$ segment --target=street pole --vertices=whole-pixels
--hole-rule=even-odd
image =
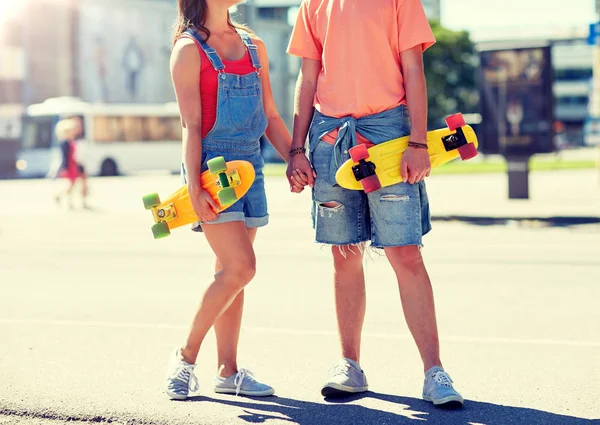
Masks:
[[[600,38],[597,33],[594,39],[593,50],[594,50],[593,73],[593,80],[590,107],[590,114],[591,118],[600,118]],[[596,0],[595,5],[595,19],[596,27],[598,27],[597,23],[600,22],[600,0]],[[600,184],[600,143],[596,147],[597,154],[596,155],[596,167],[598,171],[599,182]]]

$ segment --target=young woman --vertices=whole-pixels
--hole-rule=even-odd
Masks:
[[[64,195],[68,198],[69,208],[74,209],[71,197],[73,189],[78,179],[81,179],[81,194],[84,209],[88,207],[87,202],[88,188],[87,177],[83,165],[76,160],[76,140],[81,136],[82,130],[82,124],[79,118],[66,118],[56,123],[55,132],[57,137],[61,142],[62,162],[57,172],[56,177],[69,179],[69,184],[66,189],[58,193],[55,197],[57,204],[60,203]]]
[[[268,215],[264,186],[263,163],[260,151],[260,138],[264,133],[284,160],[288,161],[291,137],[275,106],[270,85],[267,53],[263,42],[245,27],[232,23],[228,9],[241,1],[237,0],[178,0],[179,15],[171,61],[171,72],[183,126],[183,154],[182,175],[187,184],[194,209],[200,220],[193,229],[204,233],[217,258],[215,278],[204,293],[185,344],[174,349],[169,362],[166,380],[166,393],[172,399],[187,399],[190,390],[195,392],[199,386],[194,370],[198,352],[209,329],[214,325],[218,354],[218,367],[214,392],[268,397],[275,392],[271,386],[258,382],[249,371],[237,367],[237,351],[244,299],[244,287],[254,278],[256,262],[252,245],[258,228],[267,225]],[[214,211],[215,201],[200,186],[200,174],[207,168],[206,161],[221,155],[227,160],[246,160],[253,164],[256,174],[255,181],[247,194],[227,210],[217,215]],[[292,191],[301,191],[304,185],[299,183]]]

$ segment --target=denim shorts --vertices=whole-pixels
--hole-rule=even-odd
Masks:
[[[312,163],[317,175],[313,191],[313,200],[312,211],[313,227],[316,231],[316,242],[340,246],[357,244],[370,241],[373,248],[379,248],[416,245],[422,247],[422,237],[431,230],[430,209],[424,180],[416,184],[400,183],[386,187],[367,194],[363,191],[345,189],[336,184],[330,184],[330,164],[333,153],[333,145],[318,139],[311,153]]]
[[[217,224],[238,221],[244,222],[247,228],[256,228],[266,226],[269,220],[266,195],[264,185],[264,176],[263,172],[264,162],[260,152],[254,153],[230,153],[222,151],[212,151],[205,149],[202,154],[202,161],[201,172],[208,170],[207,161],[218,156],[223,156],[226,161],[239,160],[244,160],[252,163],[255,169],[255,180],[246,194],[240,199],[223,212],[219,213],[216,219],[210,222],[197,222],[192,225],[192,231],[202,232],[202,225]],[[185,185],[186,181],[186,170],[182,163],[182,180]]]

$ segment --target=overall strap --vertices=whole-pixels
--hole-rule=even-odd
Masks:
[[[249,52],[252,64],[258,74],[260,75],[261,66],[258,54],[258,49],[256,45],[252,41],[249,35],[246,31],[236,28],[236,30],[240,36],[242,40],[246,46]]]
[[[217,72],[221,72],[224,70],[225,66],[222,61],[219,57],[215,49],[207,45],[196,31],[192,29],[187,29],[183,34],[192,36],[201,47],[209,59],[214,68]]]

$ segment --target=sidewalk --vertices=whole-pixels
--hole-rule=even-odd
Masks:
[[[433,219],[446,219],[452,216],[473,217],[510,218],[520,219],[528,218],[573,217],[594,217],[600,219],[600,175],[596,169],[556,171],[550,172],[543,171],[529,173],[529,199],[508,199],[508,177],[506,173],[461,175],[443,175],[430,177],[427,181],[427,187]]]
[[[568,217],[572,218],[591,217],[600,221],[600,175],[596,169],[545,171],[531,172],[529,176],[529,200],[508,200],[508,178],[506,173],[447,175],[435,175],[427,178],[427,188],[433,220],[449,220],[457,218],[463,221],[494,219],[514,219],[519,220],[537,218]],[[141,202],[141,195],[157,191],[162,197],[171,193],[181,185],[178,175],[148,175],[142,176],[107,178],[92,178],[90,182],[91,194],[89,203],[105,213],[128,213],[145,214]],[[62,213],[54,203],[52,195],[60,183],[46,180],[13,180],[0,183],[0,198],[10,206],[9,215]],[[309,188],[299,195],[289,193],[289,187],[284,177],[267,176],[265,181],[270,213],[274,218],[279,214],[293,215],[303,222],[310,224],[311,192]]]

